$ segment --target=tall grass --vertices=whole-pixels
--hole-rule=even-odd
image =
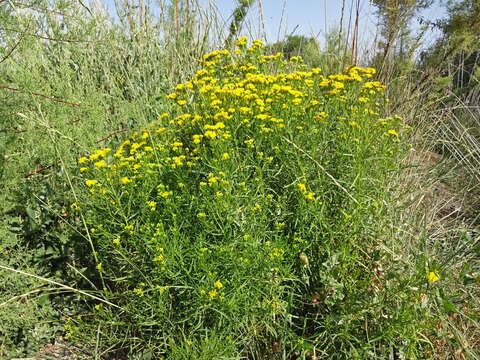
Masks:
[[[72,242],[79,236],[78,225],[70,220],[72,194],[66,177],[76,166],[78,158],[96,146],[113,146],[132,129],[141,127],[160,115],[165,109],[165,97],[178,81],[191,75],[199,65],[199,60],[215,31],[215,18],[206,18],[191,4],[188,22],[185,8],[177,15],[180,23],[179,29],[172,29],[168,3],[160,4],[164,10],[159,19],[147,14],[142,24],[114,23],[101,12],[89,11],[78,3],[63,4],[44,1],[32,5],[26,3],[2,4],[11,14],[3,13],[0,27],[2,36],[1,91],[1,161],[2,187],[1,200],[2,264],[79,288],[89,289],[92,285],[84,269],[77,268],[76,258],[89,248],[81,245],[74,248]],[[72,295],[50,299],[49,294],[57,291],[32,278],[4,273],[2,299],[1,356],[18,356],[29,353],[64,332],[62,321],[79,311]],[[120,14],[128,9],[118,6]]]

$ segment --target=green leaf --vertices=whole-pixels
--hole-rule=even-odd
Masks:
[[[444,311],[448,313],[457,311],[456,310],[456,308],[453,303],[449,302],[449,301],[444,299],[443,301],[443,305]]]
[[[29,207],[27,207],[26,210],[26,212],[29,218],[34,222],[35,222],[36,216],[36,212]]]
[[[151,360],[153,356],[152,351],[149,349],[147,349],[143,351],[140,355],[140,359],[143,360]]]
[[[50,304],[50,300],[48,295],[43,295],[41,296],[37,299],[37,303],[42,306],[44,306]]]
[[[57,250],[50,246],[49,245],[45,251],[45,255],[49,255],[56,254],[57,252]]]
[[[476,279],[473,277],[469,275],[465,275],[463,279],[463,285],[469,285],[474,284],[476,283]]]

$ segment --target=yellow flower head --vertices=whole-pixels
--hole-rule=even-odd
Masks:
[[[139,296],[142,297],[144,296],[144,293],[142,288],[134,288],[133,292]]]
[[[156,202],[154,201],[148,201],[147,204],[151,209],[153,211],[155,210],[156,206]]]
[[[304,193],[308,192],[307,191],[305,184],[301,183],[298,183],[297,185],[299,190]]]
[[[161,197],[166,198],[173,193],[170,191],[171,192],[167,191],[164,191],[166,192],[162,192],[161,195],[160,193]]]
[[[126,184],[132,182],[132,180],[127,177],[123,177],[120,181],[121,184]]]
[[[96,164],[94,164],[97,169],[104,168],[106,165],[105,161],[103,160],[99,161],[94,163]]]
[[[238,47],[242,47],[246,46],[247,42],[247,38],[248,37],[244,36],[238,39],[236,44]]]
[[[97,184],[98,181],[96,180],[86,180],[85,182],[88,187],[92,187]]]
[[[216,289],[209,291],[209,296],[210,300],[212,300],[216,297],[217,293]]]
[[[400,135],[393,129],[389,130],[388,129],[388,134],[394,136],[394,137],[398,137]]]
[[[431,283],[435,282],[439,280],[439,276],[433,271],[431,271],[427,273],[427,279],[429,283]]]

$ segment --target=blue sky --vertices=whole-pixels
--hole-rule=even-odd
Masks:
[[[246,25],[243,31],[245,33],[250,32],[251,37],[262,38],[262,27],[260,23],[260,2],[262,12],[266,38],[270,42],[277,41],[278,37],[282,38],[290,34],[314,36],[321,42],[327,32],[340,25],[343,0],[262,0],[255,2],[249,12]],[[359,32],[360,42],[367,46],[374,41],[377,31],[377,19],[374,6],[370,5],[370,0],[360,0],[359,15]],[[214,3],[224,20],[228,20],[238,1],[234,0],[201,0],[201,4]],[[435,20],[443,16],[445,12],[437,5],[433,5],[421,13],[424,19]],[[346,30],[349,22],[351,7],[357,1],[345,0],[343,25]],[[355,16],[355,6],[352,10],[352,23]],[[432,38],[436,33],[432,32],[425,35]],[[415,27],[419,24],[411,24]]]
[[[276,41],[280,34],[280,39],[286,34],[308,35],[318,37],[324,36],[325,31],[339,25],[341,16],[342,1],[322,0],[261,0],[261,4],[266,36],[268,41]],[[247,22],[251,27],[254,37],[259,37],[258,31],[259,27],[260,13],[259,2],[257,0],[250,10]],[[227,18],[232,12],[235,7],[236,0],[209,0],[216,3],[221,15]],[[361,17],[362,22],[371,22],[373,16],[368,1],[363,0],[361,5],[362,11]],[[349,11],[351,0],[346,0],[344,25],[348,24]]]
[[[322,45],[325,33],[339,26],[342,10],[342,0],[257,0],[251,8],[242,32],[250,38],[257,38],[271,42],[290,34],[314,36]],[[373,44],[377,32],[375,11],[369,0],[360,0],[359,39],[361,46],[367,48]],[[216,8],[227,29],[231,20],[230,16],[237,5],[238,0],[199,0],[200,5],[206,9],[210,7]],[[444,13],[438,5],[434,5],[429,9],[425,10],[421,15],[427,19],[434,20],[442,17]],[[345,0],[344,28],[348,27],[351,7],[357,0]],[[438,33],[431,31],[426,34],[425,42],[431,41]],[[104,0],[108,8],[112,8],[113,0]],[[264,28],[260,20],[260,3],[262,11]],[[355,16],[355,9],[353,9],[353,19]],[[190,0],[190,4],[197,1]]]

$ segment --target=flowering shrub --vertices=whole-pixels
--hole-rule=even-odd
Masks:
[[[115,320],[110,333],[128,334],[154,345],[157,353],[170,353],[174,347],[194,347],[214,336],[227,343],[225,356],[237,355],[257,344],[265,353],[279,351],[258,345],[277,341],[289,352],[310,348],[305,338],[315,336],[348,320],[357,337],[369,336],[362,327],[366,316],[374,318],[379,314],[360,315],[364,311],[356,305],[371,284],[370,270],[383,225],[381,221],[389,171],[395,168],[395,157],[400,148],[400,117],[382,117],[384,102],[383,85],[373,79],[375,69],[351,67],[343,73],[327,76],[318,68],[306,69],[299,57],[284,62],[281,55],[263,55],[261,41],[254,41],[247,49],[247,38],[241,38],[234,53],[225,50],[215,51],[203,57],[203,68],[189,81],[178,85],[169,96],[169,109],[146,128],[133,133],[116,149],[99,149],[79,159],[81,179],[88,195],[74,207],[84,215],[95,252],[90,260],[97,269],[105,298],[124,310],[97,305],[98,321]],[[326,343],[326,348],[343,339],[339,338]]]

